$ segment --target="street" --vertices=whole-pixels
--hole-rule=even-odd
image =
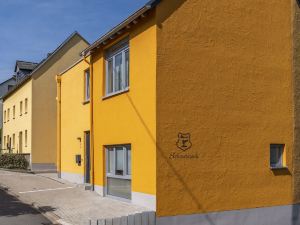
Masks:
[[[14,196],[8,193],[7,191],[0,189],[0,225],[51,225],[52,223],[31,206],[21,201]]]

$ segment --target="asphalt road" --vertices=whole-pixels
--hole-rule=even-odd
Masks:
[[[31,206],[22,202],[18,199],[5,191],[0,189],[0,225],[52,225],[52,223]]]

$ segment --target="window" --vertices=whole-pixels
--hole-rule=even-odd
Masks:
[[[27,147],[27,130],[25,130],[25,147]]]
[[[127,38],[108,49],[105,54],[106,60],[106,95],[110,95],[116,93],[127,90],[129,86],[129,42]]]
[[[4,123],[6,123],[6,110],[4,110]]]
[[[28,99],[26,97],[25,102],[25,114],[27,114],[28,110]]]
[[[11,120],[10,119],[10,109],[8,107],[7,112],[7,121]]]
[[[20,117],[22,115],[23,107],[23,103],[24,102],[20,101]]]
[[[84,73],[84,101],[87,102],[90,100],[90,71],[88,70],[87,69]]]
[[[13,148],[15,148],[15,134],[13,134]]]
[[[284,149],[285,145],[283,144],[271,144],[270,147],[270,167],[273,168],[283,168],[284,166]]]
[[[6,149],[6,136],[4,136],[4,144],[3,148]]]
[[[130,145],[119,145],[115,146],[106,146],[106,157],[107,161],[106,170],[107,175],[106,194],[109,195],[129,199],[131,199],[131,149]]]
[[[13,107],[13,119],[15,119],[15,104]]]

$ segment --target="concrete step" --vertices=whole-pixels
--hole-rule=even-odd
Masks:
[[[84,184],[84,189],[87,190],[91,191],[92,189],[92,185],[90,184]]]

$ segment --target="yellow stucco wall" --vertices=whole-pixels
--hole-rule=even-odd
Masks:
[[[157,205],[157,216],[186,214],[290,204],[293,198],[292,185],[293,117],[291,68],[292,64],[291,17],[291,1],[265,0],[240,1],[180,0],[171,4],[167,1],[163,1],[157,7],[157,49],[158,53],[157,66]],[[269,167],[269,147],[271,143],[286,143],[287,170],[272,171]],[[192,148],[186,151],[186,154],[198,154],[199,159],[169,159],[171,152],[183,154],[176,146],[178,132],[191,133]]]
[[[79,53],[89,45],[82,38],[77,35],[75,35],[50,59],[48,61],[40,70],[33,74],[33,93],[34,99],[32,109],[33,107],[33,119],[32,128],[34,136],[32,143],[32,162],[37,164],[44,163],[56,163],[57,157],[56,153],[57,123],[56,125],[57,119],[56,97],[57,89],[55,79],[56,76],[80,59]]]
[[[95,162],[95,184],[101,186],[105,186],[104,175],[104,145],[127,144],[131,144],[132,156],[132,191],[155,195],[156,191],[156,149],[155,145],[156,137],[156,108],[155,104],[156,64],[156,29],[154,17],[140,22],[134,29],[129,31],[130,65],[130,91],[107,99],[103,99],[104,76],[105,66],[103,56],[103,49],[100,49],[92,55],[94,75],[93,83],[94,87],[93,95],[94,97],[94,140]]]
[[[9,135],[12,144],[11,146],[14,153],[20,153],[19,136],[20,132],[22,132],[22,149],[21,153],[31,153],[31,137],[32,129],[31,131],[32,113],[32,80],[26,81],[26,83],[10,96],[4,100],[3,105],[3,113],[5,110],[7,114],[8,109],[10,109],[10,116],[9,121],[3,122],[3,137]],[[27,113],[25,113],[25,99],[28,99],[27,108]],[[25,132],[27,129],[27,146],[25,140]],[[22,115],[20,112],[20,103],[22,100]],[[6,150],[6,146],[4,142],[2,142],[2,148]],[[15,119],[13,116],[13,106],[15,106]],[[13,143],[13,133],[15,136],[15,146]]]
[[[84,173],[84,154],[85,156],[84,147],[85,146],[84,139],[84,132],[90,130],[90,104],[83,104],[84,100],[84,71],[89,68],[89,65],[83,60],[77,64],[61,75],[61,171],[64,172],[83,175]],[[78,166],[75,161],[75,155],[81,154],[82,158],[81,166]]]

